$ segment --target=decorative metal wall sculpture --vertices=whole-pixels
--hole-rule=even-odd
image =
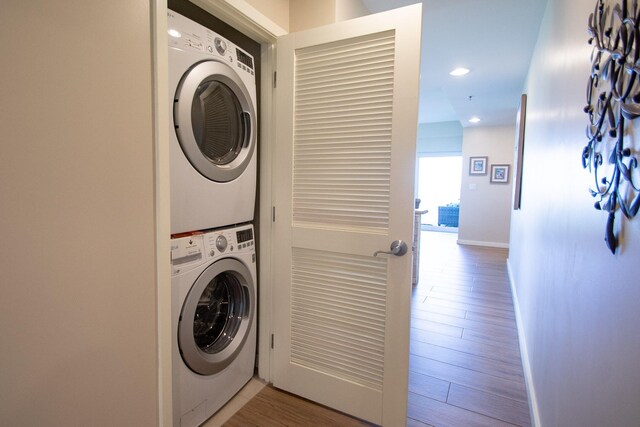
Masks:
[[[590,116],[587,131],[588,142],[582,153],[583,168],[588,168],[595,181],[594,187],[590,189],[591,195],[598,200],[594,204],[596,209],[608,212],[605,240],[610,251],[615,254],[619,240],[614,228],[616,214],[621,211],[626,218],[631,219],[636,216],[640,207],[640,190],[634,182],[639,180],[637,151],[633,146],[632,121],[640,116],[640,13],[637,0],[630,2],[626,0],[618,1],[613,7],[603,0],[597,0],[595,10],[589,17],[588,32],[590,36],[589,43],[593,45],[591,73],[588,80],[586,113]]]

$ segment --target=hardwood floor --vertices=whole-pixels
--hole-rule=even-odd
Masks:
[[[223,425],[227,427],[262,427],[303,426],[350,427],[366,427],[372,425],[301,398],[278,390],[268,385]]]
[[[420,280],[413,292],[409,384],[408,427],[530,426],[530,419],[510,290],[506,269],[507,250],[456,245],[457,234],[430,232],[421,232],[421,251]],[[240,426],[362,426],[367,424],[313,403],[266,386],[224,425],[229,427]]]
[[[457,234],[422,232],[420,279],[413,292],[409,385],[408,426],[531,426],[514,313],[506,268],[507,250],[456,245]]]

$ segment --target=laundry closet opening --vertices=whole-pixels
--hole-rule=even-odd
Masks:
[[[172,403],[173,425],[188,427],[199,426],[221,408],[253,378],[256,372],[258,299],[257,258],[258,181],[259,87],[261,46],[190,2],[170,0],[167,12],[168,90],[165,103],[170,110],[169,155],[171,262],[171,327]]]

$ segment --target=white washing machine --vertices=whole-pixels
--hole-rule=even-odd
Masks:
[[[257,114],[254,59],[251,55],[209,29],[194,22],[179,14],[168,10],[169,44],[169,88],[172,123],[170,148],[171,234],[188,232],[232,225],[253,220],[256,190]]]
[[[253,226],[250,224],[172,239],[171,244],[172,270],[173,390],[174,427],[191,427],[200,425],[232,398],[252,377],[254,372],[256,347],[256,315],[257,299],[255,241],[253,234]]]

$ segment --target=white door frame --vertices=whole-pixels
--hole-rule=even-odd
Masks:
[[[151,11],[151,32],[153,63],[152,74],[153,72],[154,156],[155,171],[154,182],[155,187],[156,273],[157,339],[158,353],[158,424],[162,427],[170,427],[173,423],[172,381],[172,342],[171,307],[170,226],[169,135],[170,124],[169,109],[166,104],[168,97],[168,60],[167,9],[166,0],[154,0],[150,3]]]

